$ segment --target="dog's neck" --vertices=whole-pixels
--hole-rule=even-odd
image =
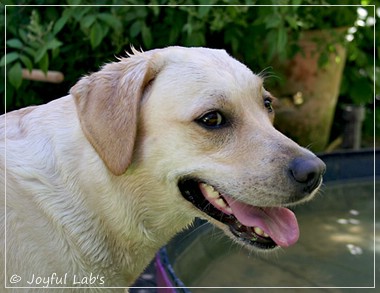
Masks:
[[[93,178],[91,185],[87,185],[88,190],[82,190],[85,194],[85,204],[80,206],[85,206],[89,209],[85,211],[77,210],[78,221],[87,223],[81,227],[83,231],[79,231],[77,227],[72,227],[72,231],[76,231],[76,237],[71,237],[76,241],[75,246],[79,251],[89,262],[91,266],[99,266],[125,276],[128,285],[135,280],[152,259],[157,251],[164,245],[178,232],[182,230],[192,222],[193,217],[186,217],[183,211],[173,210],[173,206],[179,206],[163,201],[164,195],[171,190],[163,189],[162,184],[157,184],[157,179],[142,180],[144,171],[138,168],[121,176],[114,176],[107,170],[100,168],[96,174],[86,174],[87,178]],[[88,168],[95,171],[97,168]]]
[[[153,258],[158,249],[164,245],[178,232],[182,230],[192,222],[192,217],[186,217],[183,211],[171,210],[173,205],[163,200],[165,194],[171,190],[162,190],[162,184],[157,184],[156,179],[140,181],[147,176],[141,176],[144,171],[136,169],[121,176],[115,177],[111,175],[104,177],[105,182],[97,181],[97,186],[93,185],[86,195],[89,207],[100,218],[91,221],[98,221],[97,225],[102,227],[101,232],[88,230],[83,232],[88,237],[92,236],[97,243],[91,254],[86,257],[99,265],[110,264],[110,270],[117,268],[122,272],[124,271],[129,283],[137,277]],[[102,250],[108,256],[112,258],[107,260],[102,259]],[[103,186],[112,186],[114,190],[105,190]],[[94,226],[94,230],[99,229]]]

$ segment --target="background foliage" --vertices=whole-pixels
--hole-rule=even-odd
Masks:
[[[348,59],[341,88],[340,106],[344,103],[365,104],[368,113],[365,131],[373,135],[373,100],[375,72],[379,72],[379,67],[375,68],[375,62],[379,60],[380,47],[377,29],[375,40],[373,20],[377,17],[372,6],[364,7],[365,12],[358,16],[357,7],[353,6],[325,7],[298,5],[337,4],[332,0],[293,0],[269,1],[277,6],[240,6],[235,4],[268,4],[268,1],[248,0],[244,1],[211,0],[207,3],[214,5],[233,5],[231,6],[129,6],[143,3],[138,0],[123,1],[123,6],[94,6],[94,4],[118,5],[118,0],[101,1],[67,0],[59,3],[67,6],[13,6],[1,7],[1,25],[6,31],[6,53],[0,61],[5,70],[1,71],[7,87],[6,96],[6,107],[7,111],[33,104],[41,104],[67,94],[68,90],[83,74],[98,70],[102,64],[115,60],[115,56],[124,55],[131,45],[144,50],[172,45],[195,46],[203,46],[226,49],[229,53],[249,66],[253,71],[258,72],[268,68],[284,82],[287,78],[270,66],[273,58],[284,60],[289,58],[299,51],[297,40],[301,32],[306,30],[336,27],[353,27],[350,41],[346,41],[348,52]],[[48,84],[23,80],[21,76],[21,68],[62,71],[66,80],[60,84]],[[169,5],[180,4],[205,4],[200,0],[185,1],[157,0],[148,3]],[[55,1],[32,1],[23,0],[16,4],[55,4]],[[363,1],[347,0],[344,4],[374,4],[374,1]],[[326,44],[321,50],[327,54],[332,47]],[[320,62],[322,67],[325,59],[322,53]],[[1,94],[5,92],[4,83],[0,87]],[[16,1],[4,1],[9,5]],[[379,81],[375,90],[379,91]],[[278,6],[291,4],[296,6]],[[335,131],[339,131],[339,122]]]

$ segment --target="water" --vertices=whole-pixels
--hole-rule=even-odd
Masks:
[[[279,251],[273,254],[259,255],[248,251],[235,244],[215,228],[208,224],[202,226],[188,236],[177,238],[168,248],[170,260],[177,275],[187,287],[330,287],[312,292],[343,292],[337,287],[370,287],[374,286],[375,273],[380,276],[380,264],[374,272],[375,247],[380,248],[380,236],[374,237],[374,229],[380,231],[380,222],[374,224],[374,190],[373,181],[348,181],[344,183],[329,183],[315,200],[294,209],[300,226],[300,240],[293,246]],[[227,288],[218,288],[215,292],[232,292]],[[239,292],[252,292],[252,289],[239,289]],[[190,292],[203,292],[202,289],[194,289]],[[380,189],[380,184],[376,184],[376,191]]]

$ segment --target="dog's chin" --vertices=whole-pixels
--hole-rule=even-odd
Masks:
[[[225,231],[227,235],[237,242],[252,249],[260,251],[271,251],[277,248],[290,246],[298,240],[299,234],[297,221],[293,213],[289,210],[283,207],[260,207],[254,206],[238,201],[230,196],[220,193],[212,186],[201,180],[190,178],[179,180],[178,187],[183,197],[194,205],[200,211],[203,218],[209,219],[212,223],[221,228]]]

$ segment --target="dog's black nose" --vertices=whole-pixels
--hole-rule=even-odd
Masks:
[[[320,183],[322,179],[322,176],[326,170],[326,166],[323,161],[316,157],[298,157],[293,160],[290,164],[290,173],[292,178],[298,183],[302,184],[304,192],[310,193],[317,188]]]

